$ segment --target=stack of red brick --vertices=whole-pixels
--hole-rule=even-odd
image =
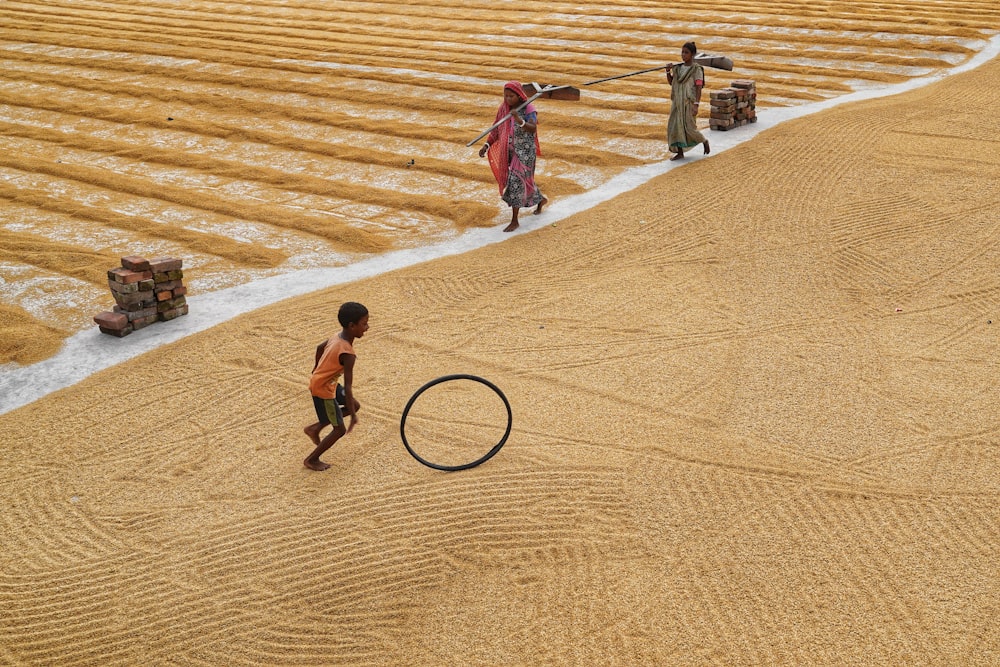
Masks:
[[[756,89],[754,80],[741,79],[732,81],[729,87],[710,93],[711,110],[710,117],[710,129],[715,130],[726,131],[733,128],[756,122]]]
[[[122,337],[157,321],[167,321],[188,313],[188,306],[186,302],[186,288],[183,284],[182,259],[160,258],[150,260],[135,256],[121,258],[122,266],[108,272],[109,286],[116,303],[112,311],[104,311],[93,318],[102,333]]]

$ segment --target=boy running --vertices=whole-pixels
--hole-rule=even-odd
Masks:
[[[339,334],[321,343],[316,350],[316,361],[309,384],[318,421],[304,428],[304,432],[315,445],[315,449],[304,461],[304,465],[312,470],[321,471],[330,468],[329,464],[322,462],[319,457],[344,435],[352,430],[357,422],[357,415],[360,405],[353,397],[353,373],[356,357],[353,347],[354,340],[363,336],[368,329],[369,314],[366,307],[357,302],[347,302],[340,307],[337,318],[343,329]],[[326,425],[333,425],[333,431],[321,440],[319,434]],[[350,416],[350,424],[345,428],[342,407],[346,408]],[[343,374],[343,388],[337,381]]]

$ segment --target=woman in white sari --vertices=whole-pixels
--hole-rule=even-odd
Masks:
[[[683,62],[667,68],[666,75],[671,87],[671,107],[667,132],[670,152],[675,153],[671,160],[684,159],[684,150],[693,147],[700,143],[704,145],[704,155],[710,152],[709,142],[697,128],[696,121],[704,80],[704,71],[702,66],[694,63],[693,59],[697,52],[694,41],[683,44],[681,54]]]

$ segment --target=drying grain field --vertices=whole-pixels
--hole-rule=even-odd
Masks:
[[[995,114],[1000,56],[903,93],[856,101],[775,125],[733,148],[685,163],[601,204],[467,253],[445,256],[270,304],[116,364],[0,416],[0,665],[974,665],[1000,665],[1000,386],[1000,116]],[[956,67],[996,31],[996,2],[664,4],[541,3],[75,2],[0,2],[2,331],[6,358],[29,362],[104,305],[104,271],[126,253],[178,255],[188,262],[186,281],[203,292],[299,266],[334,266],[494,222],[501,214],[493,186],[464,143],[491,121],[501,80],[576,81],[652,66],[693,35],[708,50],[727,52],[760,86],[762,111]],[[544,178],[554,194],[590,188],[630,165],[663,158],[664,86],[652,75],[590,92],[575,104],[544,103]],[[447,373],[472,373],[495,381],[510,399],[514,423],[504,449],[481,467],[448,474],[419,465],[400,444],[400,412],[418,386]],[[318,474],[301,465],[313,446],[301,429],[315,418],[306,388],[316,343],[337,331],[330,308],[348,299],[371,307],[371,329],[356,346],[355,394],[363,405],[356,429],[323,456],[331,469]],[[504,422],[457,390],[415,411],[411,433],[436,460]],[[90,359],[61,354],[26,371],[86,368]],[[101,345],[145,344],[92,334]]]
[[[506,3],[462,0],[422,2],[220,1],[15,0],[0,4],[0,323],[0,362],[30,363],[54,353],[63,337],[91,325],[91,316],[109,305],[104,273],[126,254],[183,256],[193,295],[302,267],[340,266],[383,251],[453,237],[466,227],[495,225],[503,216],[488,169],[465,144],[491,122],[502,82],[510,79],[555,84],[579,84],[676,60],[681,42],[695,38],[703,51],[725,53],[737,63],[733,74],[710,71],[709,88],[725,86],[733,76],[754,78],[760,89],[759,108],[792,105],[931,73],[963,62],[1000,27],[1000,6],[991,0],[924,3],[911,2],[653,3],[646,2]],[[540,178],[554,199],[600,185],[627,167],[663,159],[668,88],[655,72],[588,88],[579,103],[544,101]]]

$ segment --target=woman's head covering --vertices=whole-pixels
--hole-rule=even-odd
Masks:
[[[517,81],[508,81],[504,86],[504,90],[511,90],[516,93],[523,102],[527,100],[528,96],[521,83]]]

